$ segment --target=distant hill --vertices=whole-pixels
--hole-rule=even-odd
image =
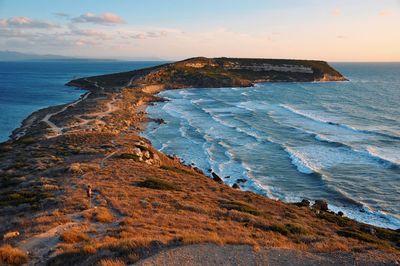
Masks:
[[[23,53],[11,51],[0,51],[0,61],[20,61],[41,60],[64,60],[77,59],[75,58],[70,57],[55,55],[40,55],[27,53]]]
[[[72,57],[65,56],[59,55],[51,55],[53,54],[42,55],[30,53],[24,53],[12,51],[0,51],[0,61],[41,61],[64,60],[83,60],[88,61],[86,60],[95,61],[164,61],[163,59],[152,57],[136,57],[111,59],[99,58]]]

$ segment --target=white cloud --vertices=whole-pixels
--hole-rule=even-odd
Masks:
[[[164,30],[160,31],[151,31],[136,33],[132,35],[130,35],[130,38],[135,39],[139,39],[144,40],[142,39],[158,38],[163,37],[168,35],[168,32]]]
[[[10,17],[12,18],[0,19],[0,27],[17,28],[33,28],[42,29],[55,28],[59,27],[58,25],[51,23],[39,20],[35,20],[25,17]]]
[[[126,22],[120,17],[112,13],[106,13],[99,15],[97,15],[93,13],[88,12],[88,13],[80,15],[79,17],[72,18],[72,22],[79,23],[86,23],[101,24],[106,25],[119,24],[123,24]]]

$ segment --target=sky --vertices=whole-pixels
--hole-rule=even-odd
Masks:
[[[307,59],[317,59],[331,61],[400,61],[400,0],[113,0],[0,0],[0,50],[5,50],[41,54],[53,54],[82,57],[128,59],[137,58],[158,58],[168,60],[175,60],[198,56],[217,57],[221,56],[232,57],[290,58]]]

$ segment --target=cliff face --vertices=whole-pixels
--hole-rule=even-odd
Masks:
[[[180,88],[201,87],[205,88],[222,87],[242,87],[251,86],[256,83],[265,82],[302,82],[325,81],[345,81],[345,77],[326,63],[322,61],[278,59],[251,59],[229,58],[211,58],[197,57],[174,63],[141,70],[94,77],[72,81],[68,84],[81,87],[90,81],[95,81],[108,88],[118,87],[124,84],[129,84],[132,86],[143,86],[161,84],[170,89]]]

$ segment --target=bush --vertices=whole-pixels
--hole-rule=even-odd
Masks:
[[[181,190],[179,186],[175,184],[162,180],[154,178],[150,178],[138,183],[137,186],[151,189],[166,190],[175,191],[179,191]]]
[[[226,201],[228,202],[223,202],[221,203],[221,207],[229,210],[236,210],[238,211],[248,213],[257,216],[261,215],[261,212],[258,210],[253,206],[243,202],[237,201]]]
[[[26,203],[31,204],[38,203],[40,200],[51,197],[52,195],[48,193],[39,192],[25,191],[10,191],[12,192],[5,193],[2,195],[0,195],[0,206],[17,206],[17,205]]]
[[[281,234],[287,236],[291,234],[306,234],[307,232],[307,230],[301,227],[290,224],[281,225],[275,224],[267,228],[270,230]]]
[[[34,143],[37,141],[32,137],[23,137],[16,141],[16,143],[25,145],[29,145]]]
[[[379,241],[373,237],[365,233],[360,232],[350,229],[345,229],[337,231],[337,234],[341,236],[346,237],[357,239],[366,242],[372,243],[376,243]]]
[[[9,245],[4,245],[0,247],[0,265],[20,265],[24,264],[28,262],[28,258],[27,254],[23,251],[19,249],[13,247]]]

